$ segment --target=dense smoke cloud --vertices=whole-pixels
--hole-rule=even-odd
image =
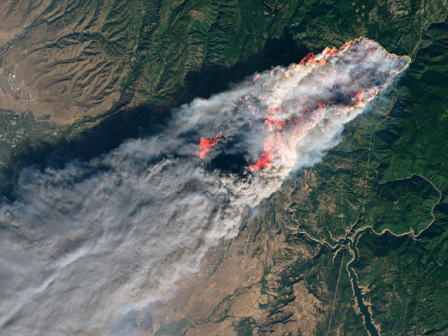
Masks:
[[[246,206],[254,206],[277,189],[292,169],[312,165],[321,158],[325,150],[336,145],[344,124],[358,115],[377,92],[389,86],[396,75],[407,67],[409,58],[390,55],[374,42],[362,39],[346,45],[339,50],[326,50],[320,55],[308,58],[300,64],[265,72],[207,100],[199,99],[178,109],[166,130],[157,136],[128,141],[110,153],[85,163],[72,163],[60,170],[49,168],[42,173],[32,168],[21,173],[16,202],[2,204],[0,210],[0,327],[1,335],[42,335],[107,334],[114,321],[131,309],[168,296],[173,283],[183,273],[196,271],[202,257],[209,247],[222,237],[231,238],[237,234],[242,212]]]

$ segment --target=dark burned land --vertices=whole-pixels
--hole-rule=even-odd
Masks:
[[[273,66],[298,62],[309,52],[319,52],[325,47],[340,47],[344,42],[363,36],[374,39],[390,52],[413,57],[410,67],[387,98],[372,106],[372,110],[346,125],[342,143],[328,152],[323,161],[312,168],[298,172],[276,194],[261,204],[257,213],[248,213],[238,237],[211,250],[203,262],[200,272],[182,280],[178,296],[170,301],[138,316],[132,335],[405,335],[448,335],[448,94],[448,30],[446,1],[312,1],[241,0],[237,1],[139,1],[135,0],[99,1],[3,1],[0,5],[0,137],[0,161],[3,179],[11,192],[20,169],[28,165],[61,165],[72,159],[84,160],[115,147],[126,138],[154,132],[169,117],[170,109],[199,96],[207,97],[226,88],[228,83]]]

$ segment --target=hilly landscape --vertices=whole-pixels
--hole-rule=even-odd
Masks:
[[[372,104],[370,110],[346,125],[340,143],[329,151],[318,165],[293,172],[281,189],[254,209],[247,209],[237,238],[222,241],[208,252],[197,273],[187,275],[177,283],[176,293],[170,300],[151,305],[124,317],[122,331],[115,327],[114,335],[370,335],[448,335],[448,77],[448,3],[444,0],[325,1],[321,0],[284,1],[276,0],[217,1],[209,0],[176,1],[122,0],[106,1],[4,0],[0,4],[0,166],[5,196],[13,199],[20,171],[29,165],[59,167],[74,159],[83,161],[115,148],[126,139],[157,133],[170,117],[171,110],[198,97],[208,98],[247,76],[276,66],[297,63],[310,52],[317,53],[363,36],[375,40],[389,52],[411,57],[409,69],[397,81],[395,87]]]
[[[328,153],[319,165],[299,172],[284,185],[281,190],[261,205],[258,213],[248,214],[239,236],[231,241],[224,241],[207,256],[199,273],[185,279],[177,297],[153,310],[154,325],[162,326],[157,335],[210,335],[446,335],[448,328],[446,299],[448,288],[446,265],[448,244],[446,155],[446,135],[443,80],[437,79],[444,75],[448,27],[445,22],[429,26],[428,33],[434,40],[430,46],[419,51],[406,76],[402,79],[386,105],[375,106],[372,113],[358,118],[346,126],[343,141]]]

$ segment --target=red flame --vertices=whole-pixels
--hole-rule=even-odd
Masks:
[[[304,57],[300,62],[299,65],[304,65],[310,63],[312,63],[315,57],[317,57],[312,53],[310,53]]]
[[[327,64],[325,57],[324,59],[323,57],[316,60],[316,55],[309,53],[308,55],[303,58],[299,64],[300,65],[323,65]],[[331,49],[325,49],[323,54],[325,55],[325,51]],[[333,52],[332,51],[331,56],[335,53]]]
[[[360,91],[362,92],[358,92],[355,96],[359,102],[362,102],[363,101],[364,91]]]
[[[339,105],[340,95],[333,94],[329,100],[324,102],[318,102],[313,112],[307,107],[305,114],[294,120],[284,120],[281,116],[283,111],[282,106],[269,106],[268,111],[264,118],[264,125],[263,129],[269,133],[263,144],[263,151],[256,162],[252,164],[249,163],[248,169],[252,171],[260,170],[271,165],[275,155],[285,160],[290,159],[289,155],[295,151],[296,141],[303,137],[324,118],[327,107]],[[324,66],[328,65],[327,60],[347,48],[360,42],[361,39],[344,44],[340,49],[333,48],[333,49],[326,48],[321,55],[317,56],[311,53],[306,56],[299,64],[299,66]],[[372,99],[379,89],[374,89],[366,91],[359,87],[359,92],[350,93],[348,97],[355,97],[356,99],[352,106],[347,106],[350,109]],[[299,104],[297,99],[292,104],[295,108]],[[317,98],[313,93],[310,97]],[[333,87],[336,89],[338,84]],[[295,64],[291,67],[295,68]]]
[[[309,83],[309,93],[304,101],[310,106],[303,106],[300,96],[288,101],[268,104],[264,120],[263,130],[266,134],[262,151],[257,161],[253,163],[248,161],[248,168],[251,172],[271,167],[275,161],[279,160],[283,163],[294,164],[296,157],[296,147],[297,141],[306,136],[309,131],[317,126],[324,118],[328,108],[341,107],[350,110],[372,99],[379,90],[378,88],[356,87],[350,87],[350,91],[338,89],[339,84],[334,84],[332,88],[322,95],[317,85]],[[291,68],[306,66],[319,67],[329,66],[329,61],[332,57],[336,57],[358,44],[363,39],[359,39],[345,44],[340,48],[327,48],[319,55],[309,54],[297,65],[292,63]],[[206,154],[218,141],[223,134],[219,133],[215,138],[207,139],[202,138],[200,142],[201,151],[196,154],[203,159]],[[291,107],[302,111],[293,118],[285,119],[284,109],[290,111]],[[239,98],[239,101],[248,100],[254,93]],[[253,79],[254,83],[261,76],[257,74]],[[274,76],[274,70],[270,72],[270,76]],[[252,121],[249,121],[249,127],[252,127]],[[262,97],[258,96],[263,105]],[[280,97],[274,96],[275,100]],[[335,111],[336,116],[340,113]],[[255,114],[254,109],[250,111]],[[252,104],[247,107],[252,108]]]
[[[280,126],[275,122],[270,122],[272,116],[266,115],[265,118],[265,126],[274,124],[278,128],[273,132],[268,135],[263,144],[263,151],[258,160],[258,161],[253,164],[249,164],[248,169],[252,171],[260,170],[271,165],[276,153],[286,161],[288,160],[287,153],[295,150],[295,145],[297,140],[305,136],[308,131],[324,118],[326,109],[325,104],[318,104],[318,109],[307,115],[307,119],[302,118],[302,123],[298,120],[291,120],[287,122],[283,121]],[[273,131],[273,127],[270,127],[269,131]],[[281,132],[286,129],[288,132]]]
[[[248,167],[250,171],[260,170],[271,163],[272,159],[273,153],[262,153],[260,156],[259,160],[254,164],[253,165]]]
[[[222,137],[222,132],[221,132],[215,137],[213,137],[209,139],[206,139],[202,137],[200,141],[199,146],[201,150],[196,153],[197,156],[201,158],[204,158],[208,151],[218,142],[220,137]]]

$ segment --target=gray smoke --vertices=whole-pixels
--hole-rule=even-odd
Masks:
[[[357,116],[378,90],[388,88],[396,75],[407,67],[409,59],[388,54],[374,42],[361,39],[337,51],[327,51],[305,64],[267,71],[207,100],[197,99],[175,111],[173,119],[165,131],[157,136],[128,141],[112,152],[85,163],[74,162],[59,170],[47,168],[43,173],[30,167],[21,173],[16,202],[0,204],[0,334],[5,335],[65,335],[108,334],[113,323],[131,310],[172,295],[173,283],[183,274],[196,271],[207,249],[221,238],[231,238],[237,235],[242,212],[246,206],[252,207],[277,190],[292,169],[312,165],[322,157],[325,151],[337,144],[344,124]],[[202,158],[198,157],[200,138],[209,139],[221,133],[222,137]],[[259,169],[247,169],[270,149],[269,163]],[[360,92],[364,94],[360,99],[354,96]],[[270,122],[273,117],[278,124]]]

